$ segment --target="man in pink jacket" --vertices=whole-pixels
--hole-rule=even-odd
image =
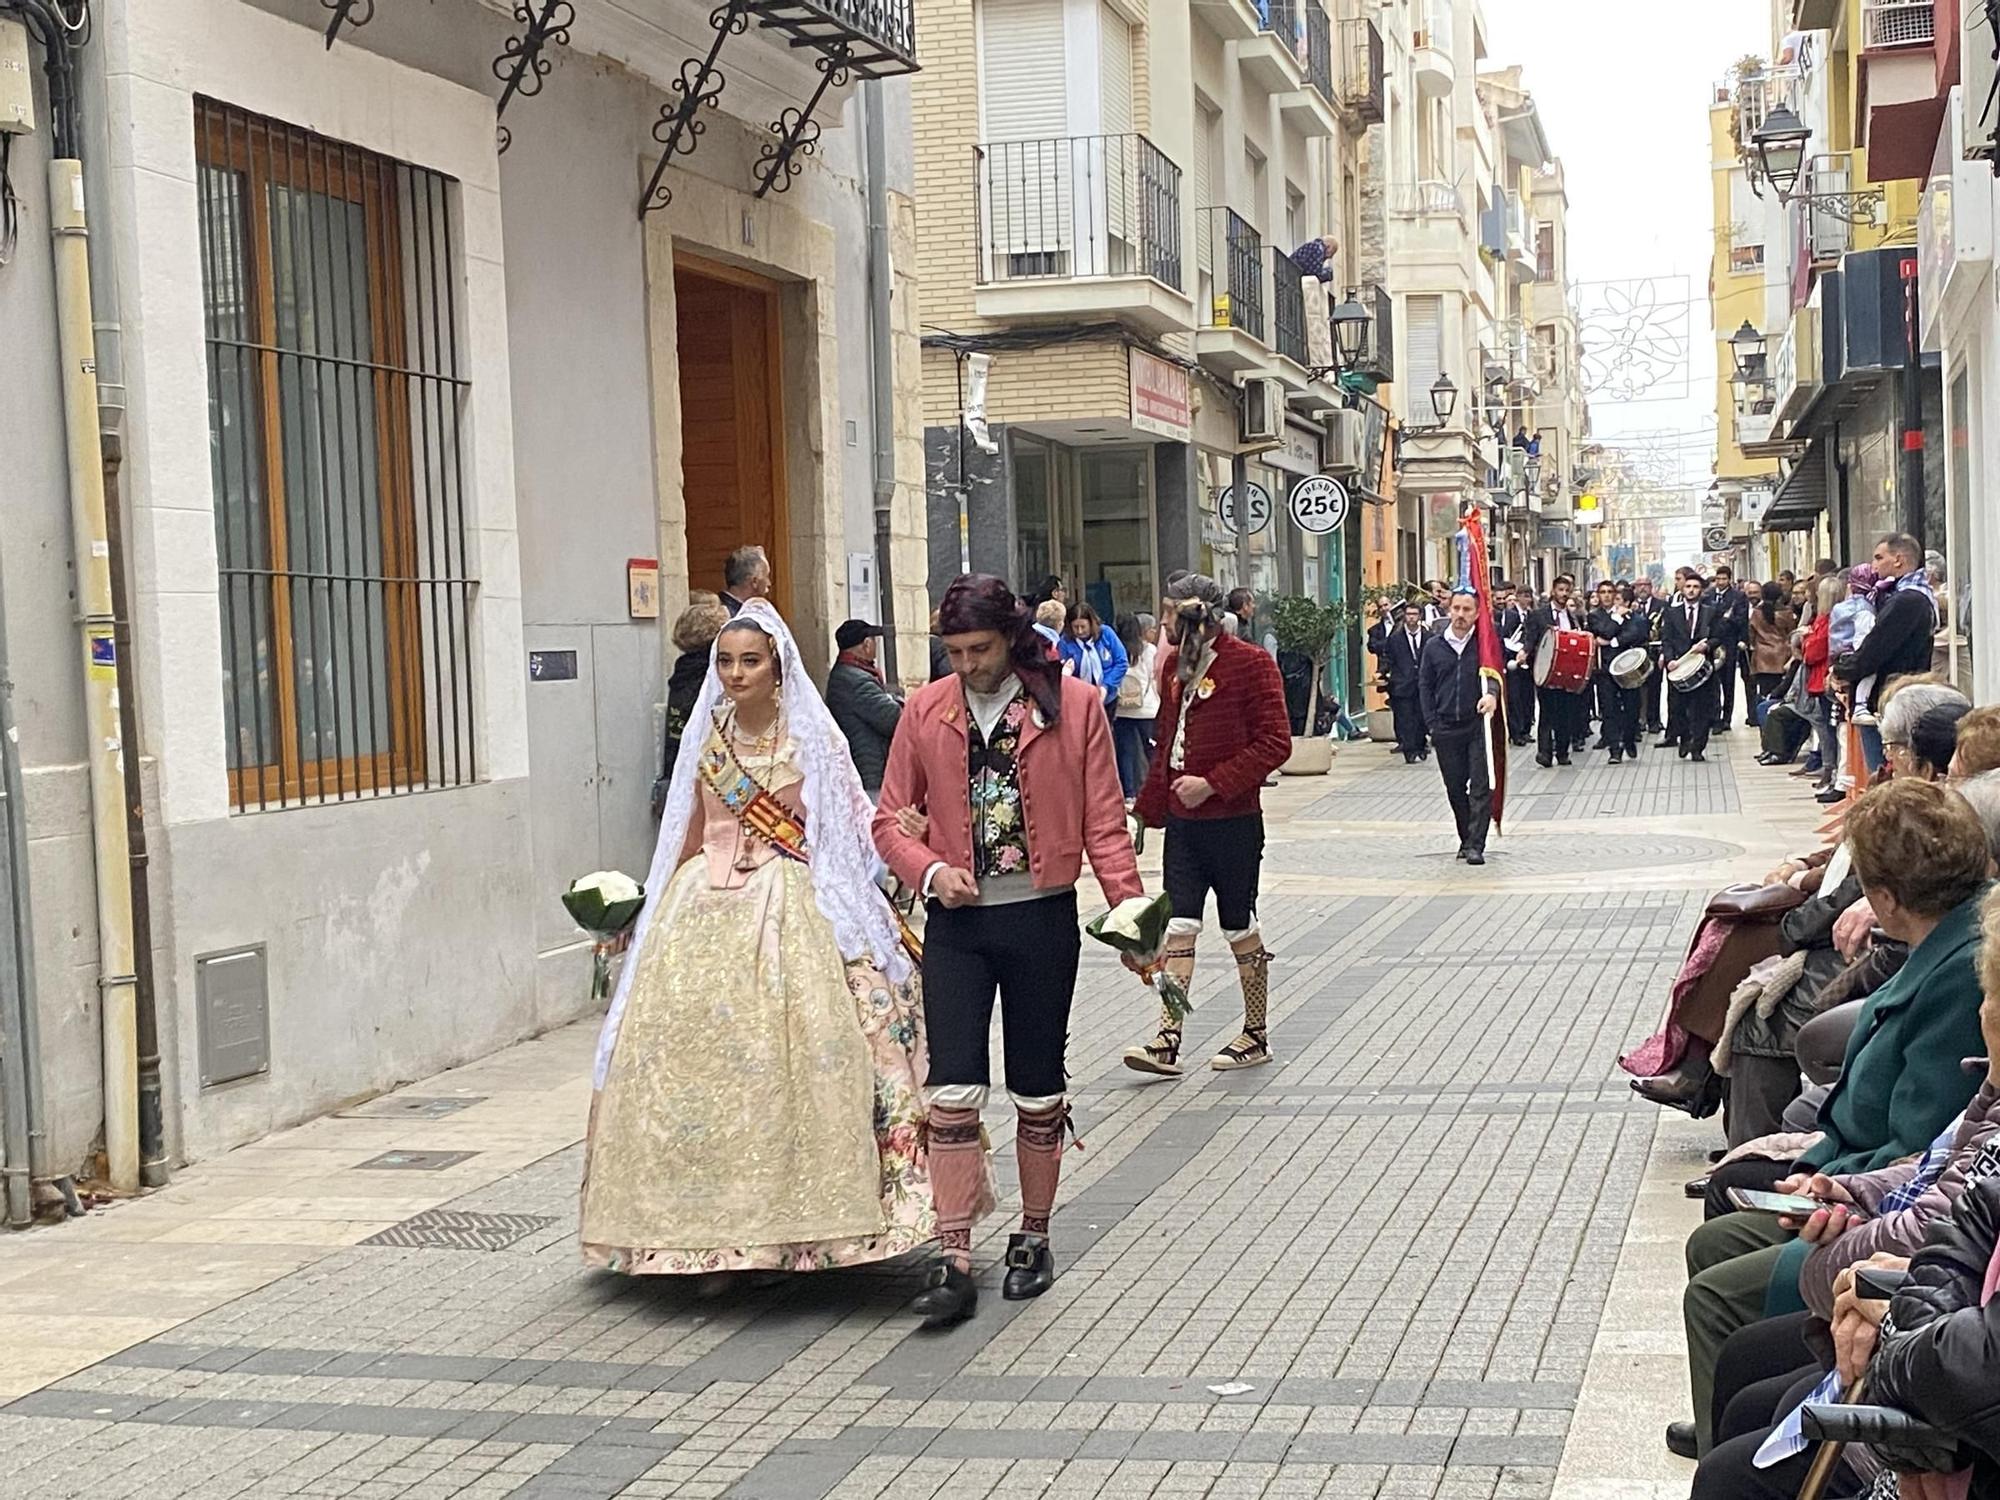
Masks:
[[[1014,1301],[1040,1295],[1054,1280],[1049,1229],[1068,1114],[1064,1057],[1080,948],[1076,886],[1086,852],[1102,895],[1112,904],[1142,893],[1101,695],[1049,662],[1028,610],[997,577],[970,575],[955,580],[941,602],[939,627],[954,673],[910,697],[892,742],[873,832],[878,849],[899,878],[927,901],[923,972],[929,1067],[926,1091],[931,1176],[944,1260],[914,1306],[929,1327],[948,1326],[972,1315],[976,1302],[969,1237],[984,1169],[979,1117],[990,1087],[988,1039],[996,990],[1001,1005],[1006,1082],[1018,1114],[1016,1147],[1023,1204],[1021,1230],[1010,1237],[1002,1295]],[[897,813],[909,808],[927,815],[922,837],[905,832]]]

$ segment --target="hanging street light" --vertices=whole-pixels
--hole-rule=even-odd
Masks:
[[[1333,307],[1329,315],[1338,365],[1342,371],[1352,371],[1358,366],[1367,348],[1372,319],[1368,311],[1360,302],[1356,290],[1350,287],[1341,303]]]
[[[1781,102],[1770,111],[1751,137],[1762,175],[1775,189],[1781,202],[1790,203],[1804,164],[1805,149],[1811,135],[1811,129],[1790,106]]]
[[[1766,340],[1746,318],[1728,341],[1733,355],[1738,382],[1746,382],[1760,378],[1767,347]]]

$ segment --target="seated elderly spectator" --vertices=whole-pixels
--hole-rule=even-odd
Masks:
[[[1820,1139],[1789,1165],[1755,1158],[1727,1163],[1712,1174],[1707,1188],[1709,1220],[1691,1236],[1686,1250],[1690,1281],[1683,1301],[1696,1422],[1669,1429],[1669,1444],[1678,1451],[1708,1451],[1713,1437],[1712,1395],[1717,1356],[1729,1334],[1762,1315],[1774,1266],[1793,1233],[1771,1216],[1735,1212],[1731,1187],[1800,1192],[1815,1174],[1871,1171],[1925,1150],[1971,1098],[1973,1085],[1958,1063],[1980,1049],[1977,976],[1978,906],[1992,861],[1986,832],[1966,800],[1934,782],[1898,780],[1867,793],[1846,822],[1852,863],[1881,930],[1910,948],[1909,961],[1864,1004],[1836,1081],[1819,1114]]]
[[[1954,755],[1949,768],[1950,779],[1962,781],[2000,768],[2000,705],[1987,705],[1971,710],[1958,722]]]

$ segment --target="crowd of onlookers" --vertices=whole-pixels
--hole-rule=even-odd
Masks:
[[[1892,534],[1865,564],[1743,589],[1736,662],[1747,719],[1763,731],[1762,762],[1811,780],[1828,808],[1818,841],[1781,862],[1761,883],[1720,891],[1709,901],[1674,984],[1662,1029],[1622,1060],[1641,1096],[1701,1117],[1720,1115],[1725,1141],[1687,1192],[1703,1203],[1703,1222],[1688,1239],[1684,1315],[1693,1410],[1666,1434],[1670,1449],[1696,1460],[1694,1497],[2000,1497],[2000,940],[2000,890],[2000,704],[1976,708],[1932,661],[1946,624],[1938,580],[1913,540]]]

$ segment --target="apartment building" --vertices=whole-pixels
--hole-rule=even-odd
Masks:
[[[1909,529],[1936,545],[1944,540],[1946,483],[1941,381],[1936,362],[1911,357],[1905,309],[1925,302],[1917,251],[1920,186],[1931,152],[1898,137],[1910,130],[1937,137],[1935,26],[1941,7],[1919,0],[1773,0],[1771,55],[1739,61],[1711,98],[1711,134],[1718,148],[1718,248],[1726,234],[1735,273],[1716,282],[1713,313],[1719,370],[1717,483],[1709,518],[1727,545],[1717,552],[1754,575],[1809,569],[1818,558],[1861,559],[1885,530]],[[1907,104],[1913,57],[1926,99],[1914,124]],[[1751,463],[1776,458],[1780,468],[1767,498]]]
[[[927,66],[913,88],[924,310],[923,391],[933,590],[966,567],[1001,573],[1026,589],[1057,575],[1106,618],[1153,607],[1167,572],[1190,567],[1273,594],[1344,598],[1359,564],[1353,507],[1330,532],[1296,525],[1287,501],[1298,480],[1332,470],[1379,495],[1387,412],[1368,415],[1366,357],[1342,374],[1330,346],[1329,307],[1357,282],[1350,222],[1359,191],[1358,135],[1380,114],[1382,53],[1376,27],[1315,0],[1222,0],[1194,7],[1136,0],[917,0]],[[1340,241],[1322,283],[1291,253],[1325,235]],[[1387,351],[1386,311],[1366,342]]]
[[[690,587],[719,587],[728,549],[761,542],[810,664],[825,667],[838,621],[859,613],[899,620],[905,661],[923,674],[925,545],[906,74],[916,63],[910,9],[899,0],[496,7],[475,1],[320,7],[287,0],[103,0],[88,32],[23,43],[19,22],[0,18],[0,73],[13,188],[34,212],[0,278],[0,329],[19,378],[0,418],[9,467],[1,561],[13,724],[0,726],[8,788],[0,862],[1,941],[27,961],[0,989],[39,1016],[37,1170],[75,1171],[102,1140],[114,1182],[129,1186],[136,1043],[137,990],[155,1013],[165,1153],[196,1158],[588,1013],[590,952],[557,897],[592,869],[648,870],[669,627]],[[103,442],[128,601],[81,646],[73,579],[111,566],[110,547],[72,547],[72,505],[89,503]],[[60,348],[46,205],[89,217],[92,348]],[[127,767],[142,778],[147,859],[130,879],[151,915],[122,959],[118,902]],[[84,710],[107,682],[125,724],[107,733]],[[22,1086],[20,1049],[0,1044],[0,1089]],[[64,444],[66,393],[92,455]],[[43,79],[49,44],[71,53]]]

